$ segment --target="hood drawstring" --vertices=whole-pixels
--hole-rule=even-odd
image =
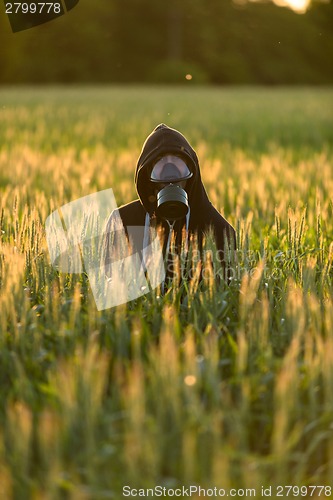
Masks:
[[[150,230],[150,223],[151,221],[149,213],[147,212],[145,217],[145,221],[143,241],[143,265],[145,274],[147,275],[147,264],[149,256]],[[184,245],[184,266],[182,266],[182,276],[184,270],[186,266],[186,262],[189,248],[189,231],[190,211],[190,207],[186,217],[186,233]],[[171,222],[168,220],[166,220],[169,230],[167,242],[165,252],[164,264],[167,266],[170,248],[172,235],[174,228],[175,221]],[[161,284],[161,290],[162,296],[165,292],[165,278]]]
[[[188,206],[188,212],[186,216],[186,232],[185,247],[185,251],[187,257],[188,250],[189,234],[189,230],[190,212],[190,206]]]
[[[147,211],[145,218],[145,223],[143,241],[143,269],[149,284],[149,278],[147,270],[147,265],[149,257],[149,250],[148,250],[150,239],[150,216]],[[169,227],[169,231],[166,249],[164,261],[166,265],[169,252],[172,232],[174,224],[174,221],[171,225],[168,220],[167,222]],[[161,284],[161,292],[163,296],[165,289],[165,278]]]
[[[174,220],[171,224],[169,220],[166,220],[166,223],[167,221],[169,227],[169,231],[167,243],[165,253],[164,261],[166,268],[168,264],[169,253],[171,241],[171,237],[173,232],[175,222]],[[165,292],[165,279],[164,279],[161,285],[161,292],[163,296]],[[167,268],[166,270],[166,277],[167,275]]]
[[[148,212],[147,211],[145,218],[144,234],[143,239],[143,262],[144,270],[145,274],[147,272],[148,252],[149,243],[150,237],[150,216]]]
[[[149,238],[150,220],[150,216],[148,212],[147,211],[145,218],[144,236],[143,241],[143,247],[144,251],[148,246],[149,242]]]
[[[159,280],[155,285],[152,286],[152,281],[153,283],[156,277],[150,275],[148,270],[148,266],[152,266],[153,262],[151,261],[154,256],[154,250],[152,250],[152,246],[154,237],[156,237],[156,233],[152,238],[151,229],[151,218],[149,213],[147,212],[145,216],[145,221],[143,241],[142,256],[142,263],[143,269],[150,292],[159,284]]]
[[[186,216],[186,232],[184,246],[184,250],[183,257],[181,254],[181,263],[180,261],[181,267],[181,274],[182,278],[185,278],[184,273],[186,269],[189,250],[189,232],[190,212],[190,205],[188,208],[188,212]],[[182,260],[182,256],[183,258],[183,263]]]

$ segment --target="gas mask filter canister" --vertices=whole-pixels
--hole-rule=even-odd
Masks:
[[[179,157],[172,155],[168,155],[159,159],[151,171],[150,180],[155,183],[164,186],[157,192],[157,205],[156,212],[157,216],[170,221],[174,221],[182,218],[186,216],[189,209],[188,196],[186,191],[178,184],[192,177],[193,175],[184,161]]]
[[[188,212],[188,197],[186,191],[179,186],[178,185],[170,184],[159,191],[157,195],[157,207],[156,212],[157,216],[172,221],[180,219],[186,216]]]

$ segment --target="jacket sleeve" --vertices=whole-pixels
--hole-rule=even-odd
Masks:
[[[213,229],[217,253],[217,259],[221,266],[224,279],[229,283],[231,278],[235,275],[236,265],[236,232],[229,222],[218,213],[214,216]]]
[[[126,257],[128,250],[128,244],[125,229],[118,209],[115,209],[111,214],[106,225],[104,241],[103,258],[105,270],[105,274],[108,279],[112,279],[111,273],[112,263],[122,258]]]

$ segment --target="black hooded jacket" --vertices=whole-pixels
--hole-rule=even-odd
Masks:
[[[160,123],[146,139],[136,166],[135,183],[139,199],[129,203],[117,209],[126,232],[126,227],[135,226],[144,227],[148,211],[151,220],[155,220],[158,225],[162,225],[167,235],[170,230],[165,220],[156,218],[155,213],[157,203],[155,191],[157,187],[150,180],[150,170],[159,158],[168,154],[173,154],[182,158],[194,174],[187,182],[185,189],[188,195],[190,213],[188,229],[190,234],[197,234],[200,248],[204,234],[212,228],[218,250],[223,252],[226,240],[234,249],[236,245],[235,230],[212,205],[209,200],[201,179],[199,163],[196,153],[184,136],[176,130]],[[185,223],[185,216],[183,220],[176,221],[174,228],[176,239],[179,243]]]

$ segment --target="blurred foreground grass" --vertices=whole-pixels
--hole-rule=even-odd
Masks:
[[[0,498],[122,498],[122,486],[144,487],[198,484],[204,487],[256,488],[258,497],[262,485],[331,485],[333,474],[333,305],[332,293],[333,216],[333,91],[329,89],[224,89],[131,88],[1,89],[0,97]],[[158,290],[131,303],[98,313],[85,275],[58,274],[51,266],[45,240],[44,222],[49,214],[64,203],[112,186],[119,205],[136,197],[133,180],[135,165],[143,140],[160,121],[181,130],[195,147],[201,160],[202,176],[211,201],[237,229],[239,263],[236,277],[229,286],[213,284],[209,279],[189,288],[186,301],[180,301],[183,291],[174,287],[161,299]]]

